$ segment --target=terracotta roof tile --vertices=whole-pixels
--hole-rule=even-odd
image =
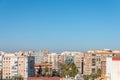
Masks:
[[[116,57],[113,57],[112,60],[115,61],[120,61],[120,56]]]

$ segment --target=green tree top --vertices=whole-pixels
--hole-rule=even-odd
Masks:
[[[73,63],[69,63],[71,64],[66,64],[62,65],[61,76],[62,77],[67,77],[65,76],[74,77],[78,74],[78,70],[75,64]]]

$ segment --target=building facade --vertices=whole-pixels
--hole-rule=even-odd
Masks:
[[[47,62],[48,60],[48,55],[51,53],[47,50],[40,50],[40,51],[35,53],[35,63],[37,64],[43,62]]]
[[[11,54],[13,53],[9,54],[5,54],[3,57],[3,61],[2,59],[3,64],[1,65],[3,65],[3,69],[2,74],[3,72],[2,77],[2,79],[11,79],[15,77],[16,76],[21,76],[25,79],[26,79],[31,76],[34,76],[34,57],[32,56],[19,56],[15,54]]]
[[[109,78],[106,80],[116,80],[120,79],[120,56],[116,57],[108,57],[106,63],[106,76]]]
[[[107,50],[103,50],[89,51],[84,54],[84,74],[86,75],[90,75],[90,74],[95,72],[99,69],[102,69],[102,73],[104,73],[101,75],[105,75],[106,71],[105,72],[106,68],[105,70],[106,65],[105,67],[106,59],[107,57],[112,56],[119,56],[120,55],[120,51],[112,51],[108,49]]]
[[[4,53],[5,52],[0,51],[0,80],[2,79],[2,71],[3,69],[2,64],[2,60]]]
[[[56,53],[52,53],[48,55],[48,61],[47,62],[52,65],[52,69],[58,70],[59,65],[59,61],[58,54]]]
[[[83,68],[84,61],[83,63],[84,56],[83,55],[85,54],[80,54],[82,53],[74,55],[74,62],[77,68],[78,68],[79,74],[83,74],[84,66]]]

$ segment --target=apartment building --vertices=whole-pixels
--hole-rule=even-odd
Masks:
[[[106,64],[106,74],[107,80],[119,80],[120,78],[120,56],[116,57],[107,57]]]
[[[46,61],[52,65],[52,69],[54,69],[58,70],[59,66],[59,61],[58,54],[56,53],[52,53],[48,55],[48,61]]]
[[[22,75],[21,76],[25,78],[23,79],[26,79],[31,76],[34,76],[34,57],[32,56],[19,56],[15,54],[11,53],[7,54],[4,54],[2,62],[3,62],[2,66],[3,64],[3,69],[2,74],[3,72],[2,77],[2,79],[10,79],[16,76]]]
[[[72,60],[76,65],[78,69],[80,72],[81,74],[82,70],[82,68],[81,70],[82,66],[81,63],[82,65],[83,54],[82,54],[79,52],[66,52],[68,51],[64,52],[60,54],[54,53],[48,54],[48,61],[46,61],[52,65],[52,69],[60,70],[60,65],[63,64],[65,64],[67,61],[71,61],[68,59],[72,59],[70,58],[74,59]]]
[[[35,64],[37,64],[43,62],[44,62],[44,58],[43,54],[42,54],[38,52],[36,52],[35,55]]]
[[[17,75],[17,67],[18,69],[17,65],[18,67],[17,56],[16,58],[15,54],[13,54],[9,53],[11,54],[4,54],[3,59],[3,72],[2,70],[3,74],[2,75],[2,79],[10,79],[15,76]]]
[[[79,74],[83,74],[83,60],[84,54],[79,53],[81,54],[77,53],[79,54],[74,55],[74,62],[77,68],[78,68]]]
[[[62,53],[61,54],[62,63],[65,63],[67,57],[70,56],[74,56],[72,57],[76,56],[75,58],[73,59],[77,58],[77,56],[82,56],[81,54],[83,53],[79,52],[70,52],[66,51]]]
[[[18,51],[20,52],[16,52],[14,53],[18,56],[35,56],[35,51]]]
[[[89,51],[84,54],[84,74],[87,75],[88,73],[88,75],[97,71],[97,69],[102,69],[102,73],[104,73],[101,75],[105,75],[106,71],[105,72],[106,68],[105,69],[106,65],[105,67],[106,59],[106,58],[110,56],[119,56],[120,55],[120,51],[114,51],[107,49],[103,50],[99,50],[93,51]]]
[[[48,53],[49,54],[51,53],[47,50],[40,50],[40,54],[43,54],[43,62],[47,62],[48,60],[47,61],[48,57]]]
[[[0,80],[2,80],[2,68],[3,70],[2,64],[2,60],[4,53],[5,52],[0,51]]]
[[[70,61],[74,62],[77,68],[78,68],[79,74],[83,74],[83,70],[84,66],[83,68],[84,61],[83,63],[84,55],[84,54],[80,52],[70,52],[66,51],[66,52],[61,53],[61,58],[60,56],[61,60],[60,58],[62,64],[66,63],[64,62],[69,62]]]
[[[24,78],[33,77],[34,75],[34,63],[35,65],[34,57],[32,56],[19,56],[18,59],[18,75],[20,75],[24,77]]]
[[[37,64],[43,62],[47,62],[48,60],[48,54],[49,54],[51,53],[47,50],[40,50],[40,51],[35,53],[35,63]]]

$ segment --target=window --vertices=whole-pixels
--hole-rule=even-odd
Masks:
[[[30,65],[30,69],[33,69],[32,65],[31,67]]]
[[[92,63],[95,63],[95,59],[92,59]]]
[[[95,66],[95,63],[92,63],[92,66]]]
[[[96,56],[96,54],[92,54],[92,56]]]
[[[96,72],[95,71],[95,68],[92,68],[92,73]]]
[[[7,79],[8,79],[7,75],[6,78]]]
[[[96,64],[96,60],[94,59],[92,59],[92,66],[95,66]]]

